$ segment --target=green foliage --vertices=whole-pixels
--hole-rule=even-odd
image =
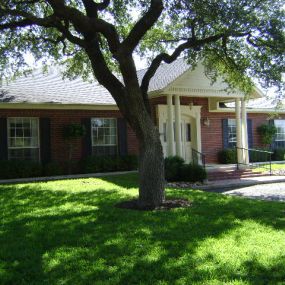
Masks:
[[[184,164],[184,160],[181,157],[177,156],[169,156],[171,157],[166,157],[164,161],[165,169],[165,177],[168,182],[177,181],[179,180],[180,173],[181,169]]]
[[[86,134],[86,130],[84,126],[80,124],[70,124],[65,126],[64,125],[63,132],[64,139],[68,140],[82,137]]]
[[[236,149],[228,148],[230,149],[224,149],[218,152],[218,159],[219,163],[226,164],[233,164],[237,163],[237,154]]]
[[[0,160],[0,178],[3,179],[23,178],[32,177],[38,177],[42,175],[42,167],[40,163],[31,161],[16,161],[12,160],[10,161]]]
[[[256,151],[252,150],[253,151],[249,151],[249,158],[250,162],[263,162],[270,161],[270,153],[267,152],[270,152],[270,149],[266,148],[257,148]],[[261,152],[264,151],[266,152]],[[272,160],[272,157],[271,158]]]
[[[202,182],[207,178],[207,174],[203,167],[199,165],[195,164],[186,164],[184,160],[181,157],[177,156],[173,156],[165,158],[165,177],[168,182],[176,182],[180,181],[191,182],[195,182],[199,181]]]
[[[284,90],[284,81],[282,81],[282,71],[284,74],[285,26],[285,14],[283,1],[278,1],[265,0],[261,2],[257,0],[246,0],[242,1],[232,0],[219,1],[193,0],[163,1],[164,7],[162,12],[153,25],[146,30],[138,40],[135,52],[150,61],[162,52],[171,52],[180,44],[190,39],[196,43],[177,55],[186,55],[193,67],[199,60],[203,60],[207,67],[216,73],[213,79],[222,74],[230,87],[237,87],[247,93],[251,91],[253,84],[249,78],[255,78],[259,80],[263,87],[277,86],[282,94]],[[60,22],[69,23],[63,28],[68,30],[69,34],[82,40],[85,35],[79,23],[84,20],[84,27],[89,19],[82,1],[73,0],[65,1],[65,6],[78,10],[71,15],[80,14],[80,19],[69,19],[70,14],[55,9],[64,9],[59,5],[51,5],[49,1],[22,1],[12,0],[1,3],[0,26],[0,72],[2,76],[9,74],[15,75],[26,69],[25,54],[29,53],[33,55],[37,61],[52,65],[56,62],[66,64],[66,69],[62,72],[69,78],[80,76],[89,81],[92,76],[92,66],[86,52],[76,43],[72,42],[72,37],[62,37],[62,29],[58,28]],[[98,17],[114,25],[112,29],[116,30],[118,38],[122,41],[128,37],[134,30],[135,25],[150,8],[150,1],[139,0],[111,1],[107,9],[100,10]],[[100,30],[96,31],[96,25],[92,25],[94,32],[100,34],[100,49],[109,68],[119,73],[120,69],[115,55],[116,51],[111,45],[113,38],[108,38],[109,33],[105,32],[103,23],[101,21]],[[47,18],[57,14],[58,23],[54,20],[52,24],[46,25],[23,25],[22,20],[33,18]],[[19,28],[15,28],[16,23],[11,29],[4,28],[7,24],[20,22]],[[216,39],[215,36],[224,35]]]
[[[48,162],[50,163],[46,163],[43,167],[43,176],[52,176],[63,175],[64,173],[63,167],[57,162]]]
[[[272,143],[275,136],[277,132],[277,128],[273,125],[265,124],[261,124],[257,129],[258,132],[261,137],[261,140],[263,144],[268,145]]]
[[[275,149],[273,155],[273,160],[278,161],[280,161],[285,160],[285,149],[283,148],[277,148],[279,149]]]
[[[138,179],[137,175],[128,175],[86,179],[78,179],[26,184],[0,185],[1,217],[1,284],[74,284],[78,285],[95,284],[109,285],[116,284],[170,285],[179,284],[211,285],[218,284],[245,285],[252,284],[283,284],[285,279],[285,260],[284,256],[285,240],[284,203],[240,198],[188,189],[184,190],[168,189],[166,194],[168,198],[188,199],[194,203],[191,207],[167,211],[144,212],[118,209],[114,206],[119,202],[137,197]]]
[[[189,163],[191,164],[184,164],[181,169],[180,172],[180,179],[181,181],[192,182],[198,182],[196,181],[203,182],[207,177],[207,173],[203,167],[201,165],[193,164]]]
[[[131,155],[128,155],[124,156],[119,156],[115,157],[105,156],[91,156],[81,161],[81,168],[84,173],[93,173],[104,172],[121,171],[136,170],[138,167],[138,161],[137,156]]]

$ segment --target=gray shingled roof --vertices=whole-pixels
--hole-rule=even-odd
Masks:
[[[7,84],[3,84],[1,90],[5,92],[0,97],[0,102],[21,103],[46,103],[69,104],[94,104],[115,105],[115,102],[109,92],[102,86],[95,82],[91,83],[84,81],[80,78],[74,80],[64,79],[58,70],[54,68],[43,74],[42,71],[38,70],[27,76],[23,76]],[[150,82],[149,91],[159,90],[165,87],[189,68],[183,59],[179,59],[168,66],[168,64],[162,64],[157,71],[155,75]],[[138,71],[138,78],[141,81],[146,71],[145,69]]]
[[[26,77],[17,78],[16,80],[2,86],[4,94],[0,95],[0,101],[14,103],[47,103],[70,104],[97,104],[114,105],[115,103],[108,91],[97,83],[92,83],[86,82],[79,78],[74,80],[63,79],[61,73],[52,68],[47,74],[39,70],[36,71]]]
[[[183,58],[180,58],[173,62],[174,63],[168,64],[164,63],[160,65],[153,78],[151,79],[149,87],[149,92],[160,90],[166,87],[167,86],[178,77],[188,70],[190,67]],[[146,71],[146,69],[142,69],[144,70],[139,70],[137,74],[140,81],[141,81]]]

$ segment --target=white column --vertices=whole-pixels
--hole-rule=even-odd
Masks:
[[[247,123],[247,119],[246,104],[245,99],[242,99],[241,103],[241,107],[242,125],[242,136],[243,148],[248,149],[248,136]],[[244,150],[243,155],[244,162],[245,164],[249,164],[249,152],[248,150]]]
[[[198,111],[196,114],[196,135],[197,147],[197,151],[201,153],[202,153],[202,149],[201,136],[201,118],[200,109],[198,114]],[[199,155],[198,158],[199,156],[199,161],[197,162],[202,165],[201,157]]]
[[[173,121],[173,110],[172,95],[167,95],[167,112],[168,116],[167,123],[167,156],[172,156],[175,154],[174,147],[174,140]]]
[[[201,134],[201,116],[200,112],[198,113],[197,111],[196,116],[196,129],[197,145],[197,151],[202,152]]]
[[[237,146],[238,148],[242,148],[243,147],[242,144],[241,126],[241,114],[240,99],[236,99],[235,103],[236,119],[236,130]],[[237,157],[238,163],[244,163],[242,157],[242,151],[241,149],[237,149]]]
[[[180,103],[180,99],[179,95],[175,95],[175,129],[176,147],[176,155],[182,157],[182,150],[181,133],[181,116]]]

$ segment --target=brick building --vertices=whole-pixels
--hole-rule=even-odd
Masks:
[[[111,95],[101,86],[97,83],[84,82],[80,79],[71,80],[65,79],[55,70],[51,70],[48,74],[44,74],[39,71],[2,86],[2,91],[0,95],[0,160],[15,159],[39,160],[43,162],[54,161],[66,161],[68,157],[66,142],[63,136],[63,127],[72,123],[83,124],[88,132],[85,136],[75,141],[74,158],[78,160],[89,155],[122,155],[138,153],[138,142],[133,132],[122,117]],[[285,147],[285,109],[280,109],[276,111],[270,101],[265,99],[263,94],[257,87],[248,99],[239,91],[229,93],[225,90],[227,86],[221,79],[212,84],[210,79],[206,76],[202,65],[198,65],[195,70],[191,70],[189,66],[182,58],[169,65],[164,64],[160,67],[150,83],[149,94],[152,108],[153,118],[159,130],[165,156],[178,155],[188,161],[192,160],[193,150],[205,154],[207,163],[217,163],[217,155],[220,149],[237,146],[247,149],[262,146],[257,130],[258,126],[269,121],[273,112],[278,115],[272,121],[278,128],[275,144],[279,147]],[[245,151],[239,154],[239,160],[246,163],[249,155]],[[138,72],[138,77],[142,79],[145,69]]]

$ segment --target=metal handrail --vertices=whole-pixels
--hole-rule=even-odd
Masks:
[[[202,165],[205,170],[206,170],[206,165],[205,160],[206,162],[206,157],[204,153],[203,155],[203,153],[196,150],[192,148],[192,157],[193,163],[199,164],[199,161],[198,156],[202,157],[201,158]],[[198,157],[197,158],[195,162],[194,157]]]
[[[272,156],[273,152],[269,151],[262,150],[249,148],[248,149],[246,148],[236,147],[237,152],[239,150],[243,150],[256,152],[269,154],[269,161],[267,161],[269,165],[269,170],[271,176],[272,174],[272,159],[271,154]],[[239,169],[239,165],[246,165],[248,164],[238,162],[238,159],[237,161],[237,169]],[[257,165],[259,164],[249,163],[252,166]],[[265,165],[264,163],[263,166]],[[237,156],[238,158],[238,155]]]

